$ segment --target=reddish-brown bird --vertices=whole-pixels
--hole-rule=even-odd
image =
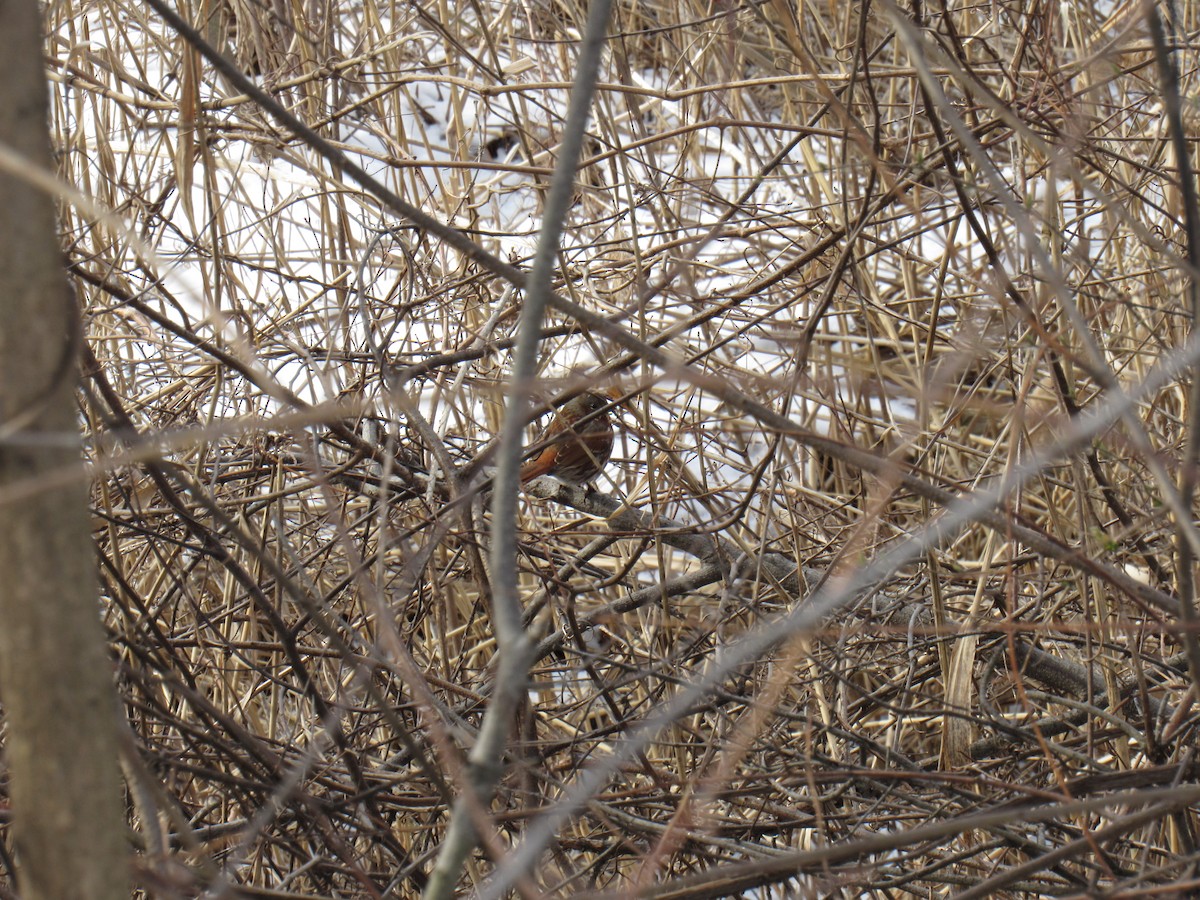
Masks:
[[[601,412],[615,397],[596,391],[588,391],[565,403],[558,411],[550,423],[538,436],[536,444],[543,447],[536,455],[523,464],[520,470],[520,480],[522,484],[539,477],[549,475],[567,484],[582,486],[594,480],[601,472],[611,456],[614,442],[614,428],[608,411]]]

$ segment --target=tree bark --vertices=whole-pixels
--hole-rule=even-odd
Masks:
[[[118,708],[100,620],[92,544],[74,395],[77,377],[78,315],[64,275],[57,238],[54,200],[17,173],[0,171],[0,697],[7,722],[3,751],[7,760],[20,893],[24,900],[128,899],[128,846],[116,756]],[[2,0],[0,14],[0,145],[42,171],[52,170],[39,4],[32,0]]]

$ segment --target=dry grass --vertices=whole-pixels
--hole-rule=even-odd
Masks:
[[[1140,387],[1194,330],[1185,209],[1149,33],[1137,6],[990,4],[928,10],[912,47],[884,5],[758,3],[740,6],[618,2],[560,260],[558,291],[689,365],[664,372],[598,331],[552,312],[542,343],[545,400],[596,380],[630,392],[617,459],[593,494],[525,495],[518,567],[530,634],[542,642],[479,848],[458,881],[465,896],[526,836],[539,862],[521,873],[526,896],[615,891],[667,896],[946,896],[971,888],[986,896],[1189,894],[1197,879],[1196,672],[1189,673],[1180,608],[1192,589],[1194,403],[1189,366],[1147,392]],[[125,762],[145,896],[416,896],[432,870],[496,674],[485,562],[489,522],[427,473],[472,459],[499,430],[521,295],[341,176],[214,71],[140,3],[69,0],[50,5],[48,46],[60,175],[92,204],[63,200],[63,238],[94,357],[80,398],[95,475],[96,540],[109,631],[138,754]],[[529,264],[585,13],[577,3],[284,4],[223,0],[200,30],[280,102],[409,201],[509,262]],[[860,586],[851,580],[938,519],[945,493],[992,489],[1042,452],[1046,463],[978,516]],[[536,826],[592,765],[615,758],[589,799],[536,845]],[[1135,396],[1130,416],[1061,452],[1081,416],[1124,390]],[[715,685],[651,735],[641,728],[707,670]],[[1195,48],[1181,37],[1173,54],[1184,98],[1194,95]],[[775,640],[729,669],[721,661],[764,628]],[[789,418],[791,434],[748,414],[737,393]],[[821,623],[792,620],[827,578]],[[1176,33],[1194,35],[1200,5],[1184,0]]]

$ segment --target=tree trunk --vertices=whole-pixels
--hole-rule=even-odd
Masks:
[[[4,750],[7,763],[22,900],[128,899],[128,849],[116,757],[118,708],[101,625],[74,396],[79,322],[65,278],[56,233],[54,200],[8,170],[0,172],[0,698],[7,721]],[[5,0],[0,7],[0,144],[43,172],[51,169],[39,4],[31,0]]]

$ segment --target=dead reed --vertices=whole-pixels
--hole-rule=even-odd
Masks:
[[[1195,890],[1197,817],[1195,587],[1195,348],[1195,176],[1181,177],[1172,129],[1195,127],[1190,106],[1173,122],[1165,97],[1194,95],[1196,3],[1184,0],[1159,55],[1138,5],[996,3],[910,11],[883,4],[708,3],[618,2],[559,257],[557,292],[675,359],[673,368],[556,309],[542,326],[543,402],[597,383],[626,390],[616,456],[592,494],[535,484],[522,505],[518,566],[529,635],[540,644],[490,801],[476,810],[480,841],[457,882],[466,897],[497,873],[527,896],[1100,896]],[[88,336],[81,413],[89,446],[104,611],[137,753],[125,766],[143,892],[150,896],[416,897],[428,884],[496,678],[485,503],[470,501],[501,420],[522,295],[500,276],[403,220],[219,74],[141,2],[65,0],[48,6],[48,59],[63,192],[62,233]],[[195,27],[269,95],[403,198],[512,266],[529,265],[587,10],[568,0],[408,4],[221,0]],[[1024,475],[969,519],[859,585],[854,578],[940,521],[947,496],[977,495]],[[1076,429],[1125,391],[1132,403],[1082,440]],[[788,619],[817,595],[828,615]],[[583,800],[571,793],[590,770],[597,786]],[[1144,389],[1160,366],[1182,358],[1177,371]]]

